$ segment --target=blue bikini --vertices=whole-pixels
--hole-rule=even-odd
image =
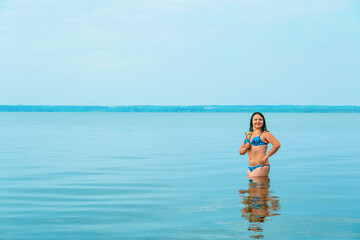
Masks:
[[[267,145],[267,143],[262,142],[260,137],[261,133],[259,136],[253,138],[253,139],[250,143],[249,139],[246,138],[244,141],[244,143],[245,145],[248,141],[251,145],[255,146],[262,145]]]
[[[259,167],[263,167],[264,165],[259,165],[252,167],[248,166],[248,167],[251,172],[257,168]],[[266,165],[264,166],[268,166],[269,167],[269,171],[270,171],[270,165]]]
[[[252,145],[255,146],[263,145],[267,145],[267,143],[261,141],[260,135],[263,133],[261,132],[259,136],[253,138],[252,141],[249,141],[250,140],[246,138],[244,141],[244,145],[245,144],[248,142]],[[251,172],[257,168],[259,167],[263,167],[263,165],[259,165],[252,167],[248,166],[248,167]],[[269,172],[270,170],[270,165],[264,165],[269,167]]]

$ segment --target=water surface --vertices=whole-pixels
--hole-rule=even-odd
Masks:
[[[282,144],[280,151],[270,158],[271,170],[268,183],[249,182],[246,177],[247,157],[238,155],[238,149],[248,128],[250,113],[0,113],[0,239],[236,239],[249,239],[253,237],[268,239],[360,239],[360,171],[358,167],[360,152],[360,129],[356,128],[360,115],[348,113],[316,113],[271,113],[265,115],[269,130]]]

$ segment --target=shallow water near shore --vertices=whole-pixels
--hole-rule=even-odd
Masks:
[[[250,239],[254,238],[273,239],[360,239],[360,169],[358,165],[360,158],[360,129],[356,128],[356,123],[360,122],[360,114],[342,113],[269,113],[265,115],[269,131],[281,142],[282,146],[274,156],[270,157],[271,171],[268,180],[247,180],[247,156],[239,156],[238,150],[249,124],[250,113],[0,113],[0,225],[0,239]]]

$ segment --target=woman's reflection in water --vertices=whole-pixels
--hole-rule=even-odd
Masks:
[[[244,206],[241,210],[243,217],[250,222],[249,231],[255,232],[254,235],[250,236],[252,238],[261,238],[265,237],[261,234],[263,230],[262,228],[262,224],[266,219],[268,217],[279,215],[280,208],[279,201],[278,197],[268,195],[272,192],[269,191],[269,177],[251,177],[249,180],[249,186],[248,190],[239,190],[240,196],[241,194],[242,203]]]

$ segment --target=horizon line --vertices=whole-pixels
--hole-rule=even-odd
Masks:
[[[182,107],[203,106],[217,106],[221,107],[232,106],[316,106],[337,107],[360,107],[360,105],[335,105],[313,104],[273,104],[269,105],[259,104],[254,105],[242,104],[244,105],[238,104],[225,104],[227,105],[219,104],[206,104],[184,105],[165,105],[147,104],[125,105],[55,105],[33,104],[29,105],[25,104],[0,104],[0,107],[7,106],[34,106],[55,107],[131,107],[146,106],[167,107]]]
[[[112,106],[89,106],[73,105],[75,106],[67,105],[0,105],[0,112],[224,112],[232,113],[241,112],[279,112],[312,113],[360,113],[360,106],[353,106],[349,105],[339,106],[317,105],[203,105],[181,106],[172,106],[146,105]]]

